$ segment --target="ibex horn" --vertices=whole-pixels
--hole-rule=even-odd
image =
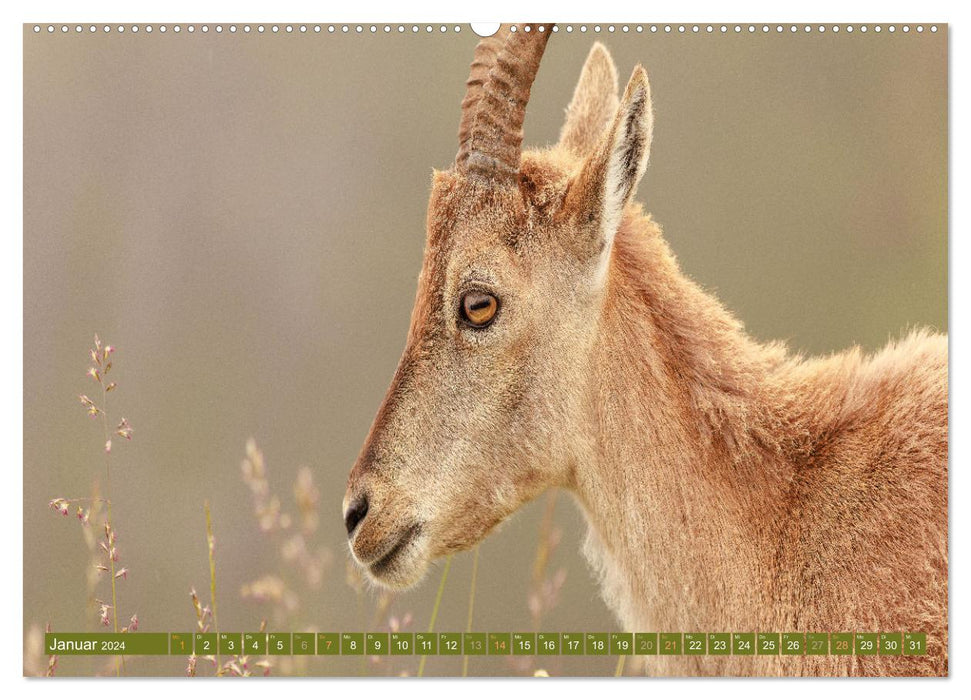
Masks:
[[[467,85],[467,91],[462,103],[462,115],[459,132],[459,149],[455,163],[459,171],[483,176],[499,182],[514,180],[518,172],[523,134],[522,127],[532,84],[535,77],[553,25],[521,24],[502,28],[495,35],[481,40],[476,48]]]

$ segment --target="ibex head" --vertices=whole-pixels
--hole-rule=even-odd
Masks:
[[[619,101],[615,65],[602,45],[594,45],[581,74],[558,144],[547,150],[521,152],[522,125],[530,92],[552,25],[518,25],[481,41],[476,49],[462,109],[458,154],[452,168],[434,174],[427,219],[427,242],[404,353],[360,455],[351,472],[344,501],[344,515],[353,554],[375,582],[396,588],[418,582],[431,559],[473,546],[512,512],[550,486],[568,486],[586,435],[579,427],[592,420],[591,349],[596,341],[613,242],[622,214],[646,167],[652,131],[652,109],[646,72],[638,65]]]

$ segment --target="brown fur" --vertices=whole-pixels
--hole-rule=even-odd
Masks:
[[[612,61],[598,44],[588,60],[557,147],[523,153],[515,185],[502,187],[455,171],[435,173],[428,215],[428,241],[404,355],[349,481],[345,507],[366,495],[369,511],[352,535],[351,550],[376,582],[400,588],[417,582],[433,558],[471,547],[517,508],[551,486],[571,490],[590,523],[585,551],[599,576],[605,599],[629,631],[926,631],[930,653],[923,657],[658,657],[645,660],[649,675],[947,675],[947,339],[921,330],[867,358],[856,348],[818,360],[792,356],[782,345],[756,343],[722,306],[681,272],[658,227],[630,198],[647,160],[652,122],[646,74],[638,67],[619,104]],[[484,331],[465,328],[455,317],[464,289],[486,289],[502,301],[495,323]]]

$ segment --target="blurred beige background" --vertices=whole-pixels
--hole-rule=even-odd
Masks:
[[[260,534],[239,469],[247,437],[254,436],[266,454],[271,486],[293,513],[292,485],[299,465],[310,466],[321,494],[321,524],[312,546],[329,548],[333,557],[319,590],[301,593],[291,629],[360,630],[373,626],[374,592],[357,595],[345,581],[346,552],[340,509],[345,480],[396,364],[408,323],[423,246],[425,205],[432,167],[446,168],[454,157],[460,102],[476,37],[464,25],[460,34],[201,34],[25,34],[24,109],[24,622],[66,631],[97,630],[85,589],[89,558],[76,519],[59,518],[46,507],[50,498],[88,495],[103,473],[98,427],[86,420],[76,395],[92,390],[86,354],[95,330],[117,347],[112,413],[130,418],[135,440],[115,449],[112,494],[122,562],[132,574],[118,586],[123,617],[137,611],[142,631],[191,631],[195,618],[187,591],[208,589],[203,500],[211,499],[217,540],[220,630],[254,631],[269,607],[240,597],[243,584],[274,571],[305,592],[280,562],[278,547]],[[652,160],[638,195],[662,225],[685,270],[717,294],[759,339],[785,338],[795,350],[824,354],[855,343],[873,350],[914,324],[947,331],[947,31],[934,34],[601,34],[625,78],[638,60],[650,71],[656,116]],[[541,498],[481,545],[475,628],[482,630],[530,630],[528,595],[545,499]],[[553,517],[563,536],[548,569],[566,572],[558,604],[541,623],[546,631],[616,630],[579,550],[585,525],[570,498],[561,493]],[[539,146],[554,141],[580,68],[595,36],[561,32],[551,40],[526,117],[526,143]],[[454,558],[437,628],[460,632],[465,626],[471,555]],[[427,627],[441,567],[419,589],[397,596],[381,619],[413,613],[412,632]],[[611,674],[616,659],[591,657],[550,661],[550,673]],[[131,660],[129,673],[181,675],[186,660],[176,657]],[[313,659],[308,673],[390,672],[352,659]],[[519,672],[502,659],[472,659],[472,675]],[[100,666],[89,659],[61,658],[59,674],[89,674]],[[426,673],[458,673],[461,659],[432,658]]]

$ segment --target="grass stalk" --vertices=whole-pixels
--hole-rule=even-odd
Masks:
[[[443,595],[453,555],[449,555],[446,559],[429,624],[428,631],[430,633],[434,631],[436,621]],[[424,669],[427,658],[427,655],[421,655],[417,677],[423,677]]]
[[[477,574],[479,554],[479,546],[477,545],[474,550],[468,609],[466,632],[470,633],[472,629],[474,606],[476,590]],[[468,671],[469,656],[464,654],[462,668],[462,677],[467,677]]]
[[[102,376],[99,380],[102,392],[101,414],[104,438],[104,452],[106,477],[105,494],[105,500],[107,508],[106,520],[109,532],[113,534],[111,500],[110,451],[107,447],[110,443],[110,432],[107,411],[107,387]],[[111,594],[112,600],[112,617],[114,633],[118,634],[118,613],[116,587],[116,575],[115,558],[109,553]],[[123,655],[116,658],[116,675],[121,677],[122,669],[125,663]]]
[[[614,673],[614,677],[622,677],[625,665],[626,655],[619,655],[617,663]]]
[[[213,630],[216,636],[216,643],[215,654],[217,674],[221,672],[219,653],[219,634],[217,618],[216,587],[216,572],[214,554],[214,540],[209,500],[205,500],[204,504],[206,523],[208,555],[210,574],[210,589]]]

